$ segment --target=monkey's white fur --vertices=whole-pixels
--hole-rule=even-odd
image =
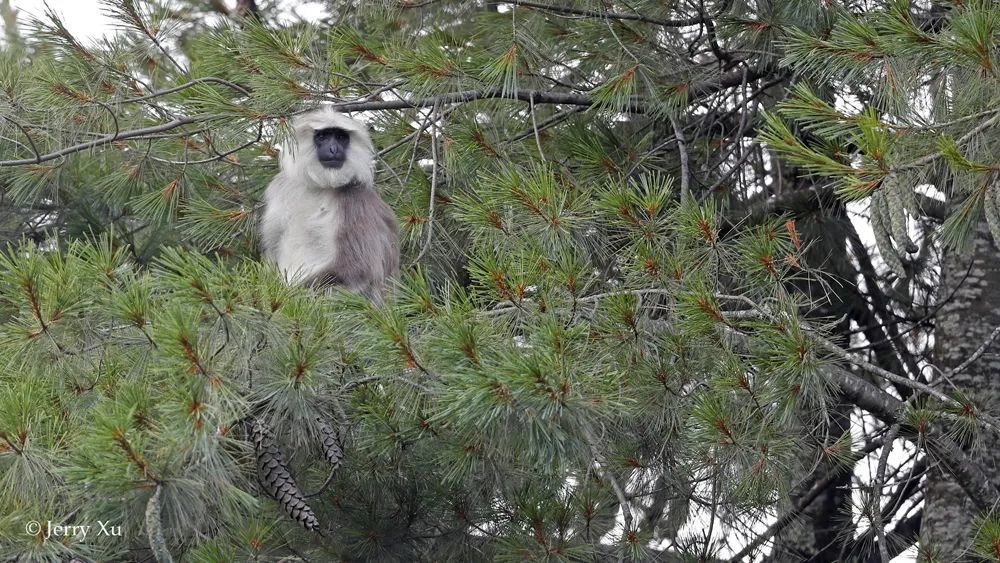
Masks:
[[[293,137],[281,154],[279,162],[280,170],[265,191],[265,209],[261,226],[265,252],[285,274],[289,282],[307,280],[324,266],[336,260],[337,247],[335,235],[339,223],[345,221],[334,191],[352,182],[358,182],[370,188],[373,184],[373,146],[365,125],[329,108],[323,108],[298,116],[293,122]],[[345,163],[338,169],[324,167],[318,160],[313,140],[314,132],[326,128],[341,128],[351,134]]]

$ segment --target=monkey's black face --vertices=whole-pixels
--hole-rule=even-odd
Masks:
[[[328,128],[315,131],[314,136],[314,143],[317,153],[317,158],[323,167],[337,169],[341,168],[346,160],[350,141],[350,134],[343,129],[337,128]]]

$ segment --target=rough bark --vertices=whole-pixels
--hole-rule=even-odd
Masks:
[[[946,254],[942,266],[941,298],[945,299],[954,292],[954,296],[941,310],[935,332],[935,352],[937,364],[943,370],[953,369],[975,354],[1000,323],[1000,254],[983,222],[976,228],[971,253],[964,255]],[[941,467],[935,467],[929,475],[921,532],[921,552],[932,561],[975,561],[968,552],[972,539],[972,521],[978,513],[973,501]],[[1000,359],[987,353],[950,378],[953,383],[987,409],[998,404],[997,386],[1000,381]],[[995,487],[1000,485],[1000,444],[993,433],[983,433],[984,442],[976,447],[966,447],[970,457],[981,466]],[[994,343],[989,349],[997,350]]]

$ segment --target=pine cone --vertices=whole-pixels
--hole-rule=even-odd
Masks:
[[[314,531],[318,529],[319,524],[312,510],[306,503],[303,495],[298,488],[285,463],[282,454],[275,444],[273,434],[270,428],[259,420],[255,420],[252,429],[252,437],[255,447],[259,480],[265,491],[273,498],[277,500],[287,514],[307,530]]]
[[[326,459],[331,466],[333,471],[336,471],[342,463],[344,456],[342,442],[337,432],[326,422],[322,419],[318,418],[322,435],[322,440],[323,452]]]

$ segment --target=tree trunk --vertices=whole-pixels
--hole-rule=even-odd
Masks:
[[[797,517],[795,522],[774,537],[774,548],[765,563],[834,563],[853,534],[846,532],[851,522],[843,516],[850,512],[850,472],[845,472],[838,477]],[[845,207],[840,202],[831,202],[832,206],[824,209],[812,202],[808,212],[795,214],[796,224],[809,249],[806,259],[809,264],[827,264],[838,279],[856,279],[858,274],[849,257],[847,232],[853,230]],[[801,313],[816,320],[835,318],[844,319],[834,328],[834,334],[849,340],[851,311],[857,307],[867,307],[851,283],[838,286],[835,298],[825,302],[826,288],[810,282],[796,282],[796,290],[808,296],[819,305],[804,308]],[[818,433],[838,437],[849,430],[851,407],[844,400],[830,406],[828,427]],[[802,193],[815,187],[805,174],[786,165],[784,185],[795,193]],[[803,448],[801,462],[805,468],[814,464],[817,452],[811,449]],[[811,478],[800,489],[791,492],[793,503],[813,486]],[[814,475],[821,476],[833,470],[833,463],[824,462],[814,469]]]
[[[943,370],[954,369],[976,353],[1000,322],[1000,255],[984,221],[973,232],[972,252],[966,254],[948,253],[943,260],[939,299],[947,301],[939,313],[935,330],[935,353],[938,366]],[[956,483],[938,468],[929,475],[921,532],[921,561],[976,561],[969,553],[972,537],[972,523],[977,514],[972,502]],[[998,405],[1000,377],[1000,359],[996,354],[998,342],[987,347],[986,353],[960,372],[950,377],[952,383],[971,397],[975,403],[985,410]],[[994,485],[1000,485],[1000,444],[993,433],[985,432],[981,436],[984,442],[969,449],[971,455],[992,478]],[[950,384],[938,382],[939,388],[950,392]]]

